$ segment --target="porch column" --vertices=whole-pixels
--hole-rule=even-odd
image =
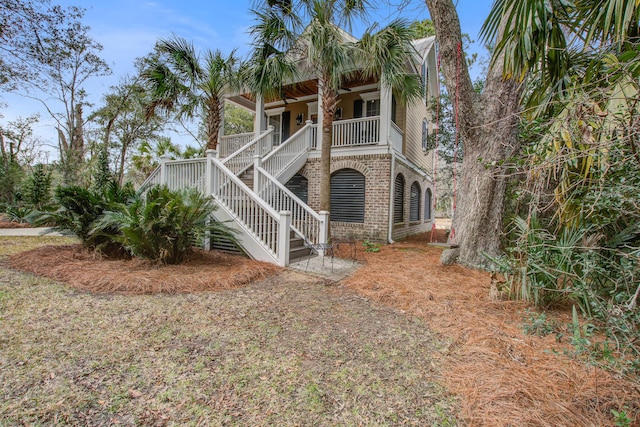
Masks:
[[[389,144],[390,140],[390,132],[392,108],[392,92],[391,88],[385,85],[381,85],[380,96],[380,138],[379,145],[385,145]]]
[[[317,131],[317,139],[316,146],[317,144],[316,150],[321,153],[322,147],[322,138],[323,130],[322,132],[323,118],[323,107],[322,96],[323,92],[322,87],[318,84],[318,111],[317,118],[318,116]]]
[[[264,100],[261,94],[257,94],[256,97],[255,117],[254,128],[255,137],[257,138],[262,132],[266,128],[265,123],[266,123],[265,119],[264,106]]]

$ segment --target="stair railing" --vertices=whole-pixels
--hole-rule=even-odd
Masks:
[[[289,247],[290,213],[282,211],[279,212],[259,197],[248,187],[220,160],[211,156],[207,158],[206,183],[205,192],[211,195],[216,201],[220,209],[213,214],[226,213],[218,220],[234,220],[232,227],[239,231],[238,239],[242,245],[254,258],[279,264],[285,267],[289,262]]]
[[[296,169],[294,173],[301,168],[307,158],[312,145],[312,129],[313,123],[308,120],[305,125],[293,135],[262,159],[262,168],[273,177],[280,178],[289,168],[293,167]]]
[[[273,147],[272,133],[274,129],[271,125],[268,130],[242,147],[240,148],[230,155],[222,160],[222,163],[231,171],[236,175],[239,175],[247,169],[253,164],[253,159],[255,155],[263,156],[271,151]]]
[[[254,166],[254,188],[260,188],[258,196],[277,211],[286,211],[291,213],[291,227],[295,233],[302,237],[306,243],[310,243],[315,245],[327,243],[328,235],[329,213],[323,211],[317,213],[259,165],[257,157]]]
[[[221,137],[219,142],[218,149],[219,154],[222,159],[233,153],[251,141],[255,138],[255,132],[249,132],[245,133],[230,135],[225,135]]]

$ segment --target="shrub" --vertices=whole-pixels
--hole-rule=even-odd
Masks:
[[[91,250],[99,250],[110,255],[114,255],[121,251],[121,245],[110,237],[109,231],[117,231],[107,229],[95,230],[95,223],[107,211],[115,211],[123,209],[126,203],[135,193],[132,185],[128,184],[121,187],[113,181],[102,189],[91,190],[78,186],[63,186],[55,189],[55,198],[59,206],[55,211],[39,213],[34,220],[35,225],[50,225],[52,231],[56,231],[62,234],[74,236],[80,239],[84,247]]]
[[[207,232],[218,238],[225,237],[235,242],[230,229],[222,224],[211,219],[211,213],[216,209],[211,199],[203,197],[197,190],[170,191],[166,186],[157,186],[152,188],[144,195],[137,195],[123,210],[106,212],[103,218],[96,225],[94,232],[103,231],[108,228],[119,231],[111,234],[111,238],[120,242],[135,256],[147,259],[164,264],[176,264],[182,262],[191,252],[194,244],[201,242]]]

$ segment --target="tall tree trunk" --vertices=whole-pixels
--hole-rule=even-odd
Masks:
[[[331,89],[330,85],[325,83],[329,79],[320,79],[319,86],[322,90],[322,122],[321,160],[320,193],[320,211],[330,211],[330,193],[331,189],[330,185],[331,167],[331,148],[333,136],[333,130],[332,128],[336,103],[337,93]]]
[[[451,239],[460,246],[458,262],[465,265],[482,266],[488,263],[483,253],[494,256],[499,254],[507,177],[502,168],[502,164],[519,149],[517,129],[519,107],[520,87],[515,81],[503,79],[501,58],[497,58],[488,73],[484,90],[481,95],[475,92],[462,49],[462,36],[457,12],[452,0],[425,0],[433,20],[440,49],[442,71],[447,89],[457,108],[459,131],[464,144],[464,156],[457,192],[458,200],[452,226],[454,232]]]
[[[207,101],[208,103],[206,117],[206,127],[207,139],[206,150],[210,149],[214,150],[217,149],[218,140],[218,136],[220,128],[221,122],[221,110],[218,99],[212,99]]]

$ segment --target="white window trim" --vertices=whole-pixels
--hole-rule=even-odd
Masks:
[[[279,107],[281,108],[276,108],[268,110],[265,110],[265,115],[268,116],[272,116],[281,114],[285,111],[285,107]]]
[[[380,91],[377,91],[373,92],[361,93],[360,96],[362,100],[367,101],[379,100],[380,98]]]

